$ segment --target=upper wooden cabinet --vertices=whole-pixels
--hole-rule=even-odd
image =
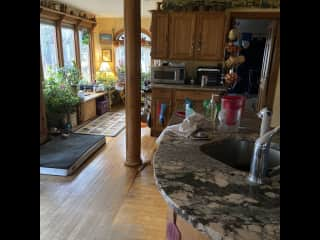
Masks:
[[[152,58],[157,59],[167,58],[168,54],[168,14],[163,12],[154,12],[152,15],[152,23],[151,27],[152,37],[152,49],[151,54]]]
[[[225,16],[224,12],[180,12],[166,13],[159,11],[155,11],[152,15],[152,58],[157,59],[188,60],[223,60],[224,46],[224,34]]]
[[[205,12],[197,14],[197,26],[195,56],[196,59],[203,60],[222,60],[223,58],[224,48],[223,44],[224,40],[224,12],[217,12],[213,13]]]
[[[195,37],[196,21],[196,15],[191,12],[189,13],[180,13],[171,13],[169,16],[169,59],[178,59],[189,60],[194,58]]]

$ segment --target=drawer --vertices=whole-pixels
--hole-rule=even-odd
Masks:
[[[186,90],[188,91],[181,90],[177,90],[175,96],[176,94],[176,99],[182,100],[183,99],[187,98],[187,97],[191,99],[192,100],[198,100],[211,99],[211,96],[213,92],[205,91],[197,91],[191,90],[193,91]]]

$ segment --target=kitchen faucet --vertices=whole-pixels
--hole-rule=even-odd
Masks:
[[[262,184],[267,173],[269,156],[270,148],[271,141],[273,136],[280,131],[280,125],[269,131],[270,125],[269,127],[271,116],[271,112],[267,108],[263,108],[257,115],[262,119],[259,138],[255,142],[254,149],[251,162],[250,172],[248,177],[248,181],[255,184]]]

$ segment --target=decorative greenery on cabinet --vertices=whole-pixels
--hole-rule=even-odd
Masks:
[[[227,8],[249,7],[264,8],[280,8],[280,0],[219,0],[164,0],[163,1],[161,6],[163,10],[219,10],[223,10]]]

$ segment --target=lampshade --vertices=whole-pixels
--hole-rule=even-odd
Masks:
[[[111,72],[111,68],[108,62],[102,62],[99,69],[100,72]]]

